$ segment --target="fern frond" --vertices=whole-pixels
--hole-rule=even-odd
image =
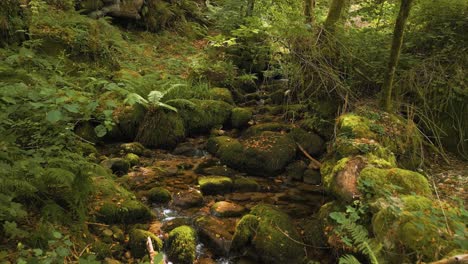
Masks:
[[[361,262],[352,255],[345,255],[341,257],[340,256],[339,263],[340,264],[361,264]]]
[[[62,168],[47,168],[41,178],[41,179],[45,184],[47,186],[58,186],[56,185],[69,187],[71,188],[75,179],[75,174],[69,171]]]

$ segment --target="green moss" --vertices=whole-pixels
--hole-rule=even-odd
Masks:
[[[196,254],[196,235],[194,229],[188,226],[181,226],[172,230],[169,234],[168,241],[167,254],[170,260],[176,263],[186,264],[190,264],[194,262]]]
[[[370,120],[362,116],[352,113],[343,115],[338,118],[339,128],[339,134],[343,134],[351,138],[360,138],[373,139],[377,139],[377,135],[373,132],[371,130],[369,126],[370,124]]]
[[[242,218],[237,225],[231,248],[232,252],[247,252],[256,256],[263,263],[301,263],[304,257],[304,252],[302,246],[295,241],[301,241],[299,234],[292,223],[292,220],[284,213],[273,207],[266,205],[258,205],[251,209],[250,213]]]
[[[238,108],[233,108],[231,112],[231,123],[232,127],[237,128],[241,128],[247,126],[249,121],[252,119],[252,114],[253,116],[252,110],[248,108],[244,108],[236,107]]]
[[[216,100],[223,101],[230,104],[234,104],[234,102],[232,94],[230,90],[226,88],[213,88],[208,91],[208,95],[211,99]]]
[[[384,252],[388,253],[387,257],[398,259],[410,255],[414,256],[412,262],[416,262],[416,256],[420,257],[419,261],[434,261],[438,259],[456,248],[453,231],[447,231],[447,226],[454,231],[457,226],[463,229],[467,228],[463,222],[459,222],[458,212],[445,204],[441,204],[437,201],[432,201],[425,197],[413,195],[409,195],[391,199],[382,203],[381,208],[374,216],[372,220],[372,225],[374,233],[377,239],[384,243]]]
[[[289,137],[280,133],[266,131],[257,136],[250,138],[244,142],[244,151],[243,155],[244,161],[243,170],[254,175],[269,176],[276,174],[282,171],[287,164],[293,160],[296,154],[296,143]]]
[[[244,177],[238,177],[234,179],[233,190],[235,192],[255,192],[259,190],[260,186],[255,180],[250,178]]]
[[[328,189],[330,189],[334,178],[337,173],[345,168],[346,165],[349,160],[349,158],[344,158],[337,161],[334,159],[329,159],[324,162],[323,163],[320,169],[320,172],[322,176],[322,182],[324,187]]]
[[[144,146],[140,143],[136,142],[132,142],[130,143],[125,143],[120,145],[120,149],[125,153],[132,153],[137,155],[141,155],[143,154],[145,150]]]
[[[156,203],[165,203],[169,202],[172,198],[172,196],[170,192],[166,189],[161,187],[156,187],[151,189],[146,193],[149,202]]]
[[[183,121],[179,114],[172,111],[152,108],[148,111],[142,123],[139,128],[138,133],[135,139],[145,146],[159,148],[174,148],[185,136],[185,130]]]
[[[228,121],[232,107],[231,105],[223,101],[211,100],[200,100],[194,99],[190,100],[182,99],[173,99],[166,103],[178,109],[178,111],[184,122],[186,129],[189,134],[195,134],[207,132],[214,127],[220,127]]]
[[[114,174],[121,176],[127,173],[130,168],[130,163],[128,160],[120,158],[110,158],[112,159],[107,159],[101,162],[101,166],[105,167],[106,168],[111,169]]]
[[[387,169],[381,169],[373,167],[366,167],[361,172],[358,181],[359,188],[364,191],[375,195],[404,194],[409,194],[414,193],[418,195],[430,197],[431,195],[431,190],[427,179],[422,175],[416,172],[397,168]]]
[[[124,137],[129,140],[134,140],[137,134],[139,126],[142,123],[146,113],[146,109],[142,106],[138,104],[131,106],[123,106],[116,109],[113,114],[114,120],[118,126]]]
[[[162,240],[152,233],[141,229],[135,229],[137,228],[130,230],[129,237],[129,245],[131,253],[134,258],[141,258],[147,255],[147,245],[146,247],[147,238],[150,237],[153,243],[154,250],[157,252],[162,250],[163,246],[163,244]]]
[[[128,153],[127,155],[126,153],[125,160],[126,160],[131,164],[129,165],[134,166],[139,164],[140,163],[140,159],[138,155],[132,153]]]
[[[244,133],[245,138],[246,137],[257,136],[266,131],[279,132],[285,131],[288,132],[291,130],[292,126],[287,124],[281,123],[271,122],[269,123],[260,124],[253,126],[249,127]]]
[[[198,184],[200,185],[200,189],[203,194],[207,194],[211,195],[216,194],[221,194],[228,193],[232,191],[232,181],[231,179],[227,177],[217,176],[204,176],[198,178]]]
[[[243,153],[244,149],[241,143],[236,139],[231,138],[226,136],[221,136],[219,137],[212,137],[208,140],[207,145],[207,150],[221,159],[222,162],[227,165],[234,168],[242,168],[244,161]]]

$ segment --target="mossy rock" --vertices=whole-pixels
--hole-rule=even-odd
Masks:
[[[205,195],[223,194],[228,193],[232,191],[232,181],[230,178],[221,176],[203,176],[198,178],[198,183],[200,187],[201,192]]]
[[[93,184],[95,187],[95,194],[97,199],[94,199],[89,206],[95,210],[94,214],[98,220],[108,224],[124,224],[140,222],[149,220],[153,218],[153,214],[149,208],[137,200],[136,200],[135,195],[116,183],[113,179],[107,176],[103,176],[99,177],[93,177]]]
[[[292,128],[288,135],[292,137],[294,141],[298,144],[309,154],[315,157],[317,157],[321,155],[325,152],[325,142],[321,137],[314,133],[310,132],[308,132],[300,128]]]
[[[166,252],[170,260],[175,263],[186,264],[191,264],[194,262],[196,254],[196,234],[194,229],[188,226],[181,226],[172,230],[169,234],[167,242],[167,248]]]
[[[182,99],[176,99],[165,102],[168,104],[176,108],[183,120],[187,131],[190,135],[208,132],[215,127],[220,127],[228,121],[231,113],[232,106],[224,101],[214,100],[202,100],[194,99],[190,100]]]
[[[430,186],[426,178],[422,175],[416,172],[397,168],[387,169],[383,169],[372,167],[365,167],[360,173],[358,182],[359,188],[369,194],[380,196],[400,194],[412,194],[412,193],[423,196],[430,197],[431,195],[431,191]]]
[[[230,90],[226,88],[213,88],[208,91],[208,95],[212,100],[216,100],[223,101],[230,104],[234,104],[233,96]]]
[[[114,120],[118,126],[119,130],[127,140],[134,140],[137,135],[140,124],[142,123],[145,117],[147,111],[146,108],[138,104],[131,106],[125,106],[119,107],[115,110],[113,114]]]
[[[289,137],[280,133],[266,131],[257,136],[252,137],[248,139],[243,143],[244,147],[243,156],[244,159],[243,170],[254,175],[269,176],[277,174],[283,170],[287,164],[293,160],[296,154],[296,143]]]
[[[271,206],[261,204],[252,208],[251,212],[243,217],[237,224],[231,247],[231,253],[237,254],[247,252],[247,255],[251,256],[257,259],[262,263],[301,263],[305,257],[302,245],[295,241],[301,241],[301,238],[288,215]]]
[[[139,164],[140,162],[140,157],[138,155],[131,153],[129,153],[125,155],[125,160],[127,160],[130,164],[130,166],[135,166]]]
[[[135,228],[130,231],[129,236],[129,246],[131,253],[134,258],[141,258],[147,255],[147,245],[146,247],[147,238],[150,237],[153,243],[154,250],[157,252],[161,251],[163,247],[163,243],[161,239],[151,232],[140,229]]]
[[[125,153],[130,153],[135,154],[140,156],[141,154],[142,156],[145,151],[145,150],[144,146],[141,143],[137,142],[133,142],[129,143],[125,143],[120,145],[120,149]]]
[[[253,179],[245,177],[238,177],[234,179],[233,187],[233,191],[236,192],[256,192],[260,189],[260,185]]]
[[[232,109],[231,114],[231,126],[235,128],[242,128],[247,126],[253,115],[252,110],[249,108],[243,108],[237,107]]]
[[[286,168],[286,174],[289,180],[295,180],[300,181],[303,179],[304,173],[307,168],[307,164],[303,161],[302,160],[298,160],[289,164]]]
[[[464,234],[466,242],[466,224],[459,215],[460,212],[446,204],[438,201],[432,201],[426,197],[414,195],[406,195],[389,200],[381,201],[379,206],[381,209],[373,216],[372,223],[373,232],[378,240],[383,243],[386,254],[389,259],[395,261],[400,261],[408,256],[413,256],[410,262],[422,261],[427,262],[435,261],[458,247],[455,241],[455,233]],[[450,231],[446,230],[450,227]],[[458,240],[463,239],[459,237]]]
[[[112,159],[107,159],[101,162],[101,166],[105,167],[106,168],[111,169],[114,174],[121,176],[125,174],[129,171],[131,165],[129,161],[125,159],[121,158],[110,158]]]
[[[272,122],[268,123],[258,124],[250,127],[244,132],[243,136],[247,137],[256,136],[257,136],[266,131],[279,132],[289,132],[292,128],[292,126],[287,124],[281,123]]]
[[[170,192],[166,189],[161,187],[157,187],[150,189],[146,194],[148,201],[154,203],[165,203],[169,202],[172,198],[172,196]]]
[[[139,142],[143,145],[149,147],[170,149],[175,147],[181,140],[185,138],[185,130],[183,121],[179,114],[175,112],[158,108],[152,108],[146,113],[145,117],[140,126],[135,140]]]
[[[226,136],[220,136],[218,137],[210,137],[207,143],[207,150],[212,154],[220,158],[221,162],[233,168],[238,169],[242,169],[244,161],[243,154],[244,149],[241,143],[236,139],[231,138]]]
[[[231,202],[221,201],[220,202],[216,202],[210,209],[211,214],[217,217],[237,217],[242,215],[246,210],[246,208],[240,205]]]

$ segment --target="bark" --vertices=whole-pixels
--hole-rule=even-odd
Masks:
[[[346,0],[332,0],[327,17],[325,21],[324,26],[327,31],[331,32],[335,31],[336,25],[336,24],[340,19],[344,8],[346,4]]]
[[[407,19],[408,18],[413,0],[401,0],[401,4],[398,16],[395,25],[393,36],[390,58],[389,59],[387,71],[385,75],[384,82],[382,89],[382,105],[386,112],[391,112],[393,107],[392,103],[392,99],[393,83],[397,65],[400,57],[401,49],[403,42],[404,31]]]
[[[304,5],[304,15],[306,19],[306,23],[309,24],[313,24],[315,20],[314,12],[316,1],[317,0],[305,0]]]

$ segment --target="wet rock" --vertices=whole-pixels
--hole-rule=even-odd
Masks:
[[[245,177],[236,177],[234,180],[233,191],[236,192],[255,192],[259,190],[260,188],[260,186],[254,179]]]
[[[310,132],[308,132],[300,128],[292,128],[288,135],[293,138],[295,142],[301,146],[306,152],[314,157],[317,157],[321,155],[325,152],[325,141],[318,135],[314,133]]]
[[[200,185],[200,189],[203,194],[213,195],[216,194],[223,194],[228,193],[232,191],[232,181],[230,178],[221,176],[203,176],[198,178],[198,184]]]
[[[233,108],[231,112],[231,126],[234,128],[242,128],[247,126],[253,115],[252,110],[248,108],[241,108],[237,107],[239,108]]]
[[[163,243],[160,238],[157,237],[157,236],[150,232],[144,230],[138,229],[132,229],[129,234],[129,246],[131,253],[134,258],[141,258],[148,254],[147,253],[146,247],[147,237],[150,237],[153,243],[154,251],[158,251],[162,250],[163,244]]]
[[[125,143],[120,145],[120,149],[125,153],[132,153],[140,156],[141,154],[142,156],[145,150],[144,146],[141,143],[137,142],[132,142],[130,143]]]
[[[185,130],[183,121],[178,113],[168,110],[158,108],[156,109],[150,109],[146,114],[138,130],[135,140],[148,147],[161,148],[165,148],[170,149],[175,147],[185,136]]]
[[[203,204],[203,197],[201,193],[197,190],[193,189],[185,191],[183,191],[179,192],[173,196],[173,205],[183,208],[188,208],[200,206]]]
[[[251,209],[250,213],[246,215],[238,222],[232,243],[231,253],[236,254],[243,254],[254,257],[263,263],[301,263],[304,257],[303,246],[294,241],[302,241],[299,235],[291,220],[286,214],[271,206],[263,205],[258,205]]]
[[[232,235],[229,231],[233,232],[234,228],[234,222],[227,221],[223,221],[214,217],[210,216],[204,216],[196,218],[195,222],[196,226],[201,240],[214,250],[215,255],[222,255],[226,256],[229,252],[232,240]]]
[[[211,175],[226,176],[231,177],[237,174],[238,174],[238,172],[224,165],[220,165],[216,166],[210,167],[203,169],[203,174]]]
[[[169,202],[172,198],[171,194],[167,189],[160,187],[156,187],[151,189],[146,193],[146,196],[149,202],[154,203],[165,203]]]
[[[216,203],[212,206],[210,210],[212,215],[219,217],[237,217],[242,215],[246,210],[243,206],[231,202],[221,201]]]
[[[194,229],[189,226],[181,226],[172,230],[169,234],[167,242],[167,248],[166,253],[171,261],[175,263],[186,264],[191,264],[194,262],[196,253],[196,234]]]
[[[321,175],[319,170],[312,169],[308,169],[304,171],[303,180],[304,183],[310,184],[317,185],[321,184]]]
[[[180,226],[186,225],[190,225],[192,221],[191,220],[190,218],[186,217],[179,217],[172,219],[163,223],[163,224],[160,229],[167,233]]]
[[[228,196],[227,196],[230,200],[240,202],[248,201],[251,200],[251,194],[249,193],[234,193]]]
[[[304,172],[307,168],[307,164],[303,161],[301,159],[290,164],[286,167],[286,175],[287,173],[288,180],[293,180],[300,181],[302,180],[304,175]]]
[[[205,156],[206,152],[200,149],[192,143],[190,142],[185,142],[178,144],[176,148],[174,149],[172,153],[175,155],[181,155],[189,157],[200,157]]]
[[[125,174],[129,171],[130,167],[130,163],[125,159],[119,158],[110,158],[112,159],[107,159],[101,162],[101,166],[102,166],[106,168],[111,169],[113,173],[119,176],[121,176]]]

